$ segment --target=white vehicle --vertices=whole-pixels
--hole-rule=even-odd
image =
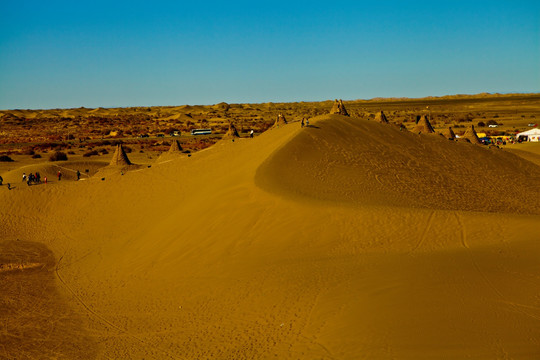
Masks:
[[[495,124],[491,124],[489,125],[488,126],[488,127],[493,128],[495,128],[499,126]]]
[[[210,129],[192,129],[191,131],[191,135],[208,135],[212,133],[212,130]]]

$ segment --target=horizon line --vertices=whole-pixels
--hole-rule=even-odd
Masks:
[[[229,105],[244,105],[267,104],[284,104],[307,103],[319,103],[323,102],[334,101],[334,99],[325,99],[323,100],[311,100],[289,101],[279,102],[275,101],[255,102],[227,102],[223,101],[210,104],[187,104],[165,105],[140,105],[118,106],[109,106],[87,107],[83,106],[77,107],[36,108],[22,108],[0,109],[1,112],[12,111],[34,111],[41,110],[45,111],[52,110],[92,109],[96,109],[100,108],[105,109],[117,109],[140,108],[146,107],[147,108],[172,107],[187,106],[211,106],[225,103]],[[363,99],[359,98],[342,100],[346,102],[372,102],[420,100],[431,100],[442,99],[450,97],[480,97],[484,96],[489,97],[510,96],[517,95],[528,95],[532,96],[536,95],[540,95],[540,91],[538,92],[484,92],[472,94],[467,94],[461,93],[457,94],[435,95],[431,95],[420,97],[375,97],[367,99]]]

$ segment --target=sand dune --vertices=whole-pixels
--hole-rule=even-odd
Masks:
[[[540,356],[540,312],[538,255],[539,205],[532,200],[539,195],[540,167],[505,151],[450,141],[441,136],[402,132],[392,125],[333,115],[310,120],[312,127],[301,129],[298,122],[278,127],[255,138],[221,142],[190,157],[178,157],[155,166],[108,177],[105,181],[67,182],[48,187],[21,187],[12,191],[0,189],[1,238],[13,246],[15,239],[39,242],[54,254],[58,299],[65,307],[91,348],[74,353],[79,340],[68,338],[71,346],[46,344],[48,353],[60,358],[287,359],[365,359],[500,358],[531,359]],[[4,354],[17,354],[19,343],[10,336],[22,326],[10,322],[0,335]],[[31,344],[42,337],[38,322],[27,324],[26,337]],[[20,308],[30,311],[43,305],[23,295]],[[0,324],[9,316],[2,312]]]
[[[441,136],[417,135],[371,121],[334,116],[322,116],[315,127],[309,127],[271,157],[259,170],[257,180],[260,185],[271,190],[340,202],[344,201],[362,205],[390,205],[439,209],[508,212],[540,214],[540,203],[531,204],[530,197],[540,197],[540,168],[518,157],[496,149],[449,141]]]

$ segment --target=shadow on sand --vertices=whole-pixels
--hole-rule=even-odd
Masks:
[[[1,329],[0,334],[0,358],[13,359],[63,358],[68,359],[94,359],[97,355],[97,344],[84,327],[82,317],[71,308],[58,290],[54,273],[56,261],[52,252],[43,244],[25,241],[2,241],[0,245],[0,318]]]

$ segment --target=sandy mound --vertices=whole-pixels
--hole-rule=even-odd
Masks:
[[[435,132],[433,128],[426,115],[422,115],[420,119],[414,128],[413,128],[412,132],[418,134],[426,134],[435,133]]]
[[[168,152],[172,154],[181,153],[183,149],[182,148],[178,140],[174,140],[171,145]]]
[[[228,131],[223,135],[222,139],[231,139],[240,138],[240,136],[235,126],[231,121],[229,124],[229,126]]]
[[[386,116],[383,111],[379,111],[381,112],[376,113],[375,117],[375,121],[382,123],[389,123],[389,122]]]
[[[182,122],[193,121],[192,116],[184,113],[176,113],[178,114],[171,115],[167,117],[162,118],[162,120],[174,120]]]
[[[330,114],[337,114],[345,116],[349,116],[349,115],[341,99],[335,99],[333,106],[330,112]]]
[[[281,113],[279,113],[274,124],[272,128],[278,128],[287,124],[287,122],[283,114]]]
[[[185,154],[181,151],[183,150],[178,140],[173,140],[173,141],[168,151],[161,154],[156,161],[156,163],[160,163],[168,161],[173,160],[184,155]]]
[[[270,190],[332,201],[345,201],[358,204],[370,204],[423,207],[441,209],[529,213],[540,214],[540,205],[529,202],[530,195],[540,196],[540,168],[509,153],[447,141],[441,137],[418,138],[415,134],[400,131],[393,127],[383,127],[377,123],[356,119],[334,117],[323,118],[317,123],[318,129],[307,129],[279,151],[259,169],[257,180],[264,187]]]
[[[471,125],[471,126],[467,128],[463,136],[460,137],[461,140],[467,140],[471,143],[476,144],[481,144],[481,141],[480,141],[474,128],[474,125]]]
[[[442,132],[441,133],[444,137],[450,140],[452,140],[456,139],[456,136],[453,130],[452,131],[452,127],[448,127],[448,129],[446,129]]]
[[[122,146],[122,144],[118,144],[109,165],[114,166],[121,166],[132,165],[127,155]]]
[[[225,102],[221,102],[221,103],[216,104],[212,106],[212,108],[218,110],[222,111],[226,111],[230,109],[230,105],[229,104]]]
[[[109,165],[99,170],[93,177],[102,179],[107,177],[113,175],[121,174],[122,175],[128,171],[136,170],[141,168],[143,166],[135,164],[132,164],[127,155],[121,144],[118,144]]]

